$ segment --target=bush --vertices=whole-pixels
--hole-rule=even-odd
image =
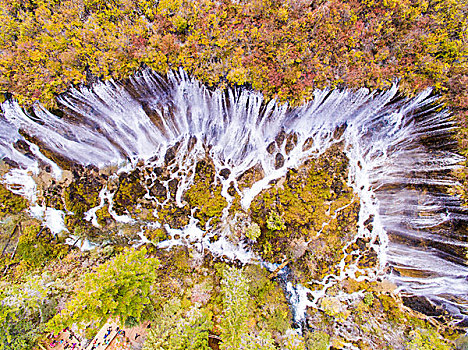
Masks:
[[[58,332],[65,327],[77,324],[80,329],[91,324],[99,328],[110,318],[119,319],[123,322],[128,320],[134,324],[140,323],[145,315],[148,308],[152,305],[156,292],[153,287],[157,277],[157,270],[160,261],[155,258],[146,258],[146,248],[139,250],[128,250],[118,255],[111,260],[97,267],[95,271],[84,275],[79,284],[77,291],[70,301],[66,304],[66,308],[53,318],[48,324],[48,328],[52,331]]]
[[[254,222],[250,224],[246,231],[246,235],[250,240],[255,241],[260,237],[261,233],[260,226],[256,223]]]
[[[213,326],[211,311],[201,308],[197,305],[185,305],[189,302],[183,301],[177,298],[174,298],[165,303],[159,313],[159,317],[153,320],[153,326],[148,335],[144,345],[143,350],[209,350],[208,342],[209,334]]]
[[[283,219],[277,212],[273,211],[271,211],[268,216],[266,223],[267,223],[267,228],[274,231],[282,231],[286,229],[285,223]]]

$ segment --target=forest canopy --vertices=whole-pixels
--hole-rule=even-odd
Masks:
[[[160,0],[54,0],[1,0],[0,25],[0,90],[13,94],[21,103],[28,104],[38,100],[50,107],[54,105],[53,97],[74,85],[91,83],[94,79],[125,78],[143,66],[148,66],[161,73],[182,67],[207,84],[223,87],[227,85],[248,85],[272,97],[295,104],[311,98],[314,88],[343,86],[352,87],[386,88],[398,79],[402,90],[409,95],[431,86],[437,90],[453,108],[466,111],[468,101],[467,84],[468,55],[466,1],[448,0],[433,1],[385,0],[346,1],[336,0],[284,0],[224,1],[202,0]]]

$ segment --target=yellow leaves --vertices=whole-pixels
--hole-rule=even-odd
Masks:
[[[40,6],[35,10],[35,15],[37,20],[41,20],[43,19],[50,18],[50,17],[52,13],[50,9],[44,5]]]
[[[378,0],[363,0],[364,5],[367,7],[374,7],[376,5],[377,1]]]
[[[299,10],[286,1],[255,0],[247,3],[229,2],[216,3],[210,0],[129,0],[37,1],[37,10],[21,8],[16,4],[2,0],[5,5],[0,13],[0,47],[3,79],[0,83],[0,89],[20,92],[26,101],[33,95],[32,87],[47,86],[39,92],[64,90],[67,84],[84,81],[84,67],[88,64],[92,72],[103,77],[125,77],[144,63],[160,72],[165,72],[171,67],[183,66],[205,82],[218,85],[250,83],[270,96],[279,96],[282,100],[299,101],[315,87],[336,86],[337,84],[379,86],[399,75],[403,75],[409,85],[426,86],[432,84],[444,90],[452,73],[465,74],[467,70],[467,20],[456,0],[442,0],[431,4],[426,0],[369,0],[355,3],[330,0],[314,9],[306,8]],[[56,61],[43,64],[47,57],[54,57]],[[57,79],[64,72],[60,83],[47,81]]]
[[[247,70],[243,67],[238,67],[230,70],[227,76],[227,79],[230,84],[241,85],[245,84],[247,81]]]
[[[178,11],[181,6],[183,1],[181,0],[160,0],[157,7],[157,12],[160,14],[168,16],[168,15],[172,15]]]
[[[144,59],[144,62],[150,67],[156,71],[160,73],[167,73],[168,69],[167,58],[164,54],[158,51],[150,51]]]
[[[208,38],[205,36],[204,36],[200,38],[199,43],[200,44],[205,46],[209,46],[210,42]]]
[[[156,0],[138,0],[137,7],[141,10],[145,17],[149,19],[149,20],[153,20],[155,15],[157,12],[158,1]]]
[[[357,37],[351,36],[346,39],[347,46],[350,48],[354,48],[357,47],[358,42],[359,44],[359,39]]]
[[[387,59],[390,55],[390,51],[389,51],[388,47],[384,47],[376,53],[375,58],[376,61],[383,61]]]
[[[31,52],[30,57],[32,61],[38,62],[44,58],[44,56],[42,52],[37,50],[35,50]]]
[[[448,90],[448,88],[444,86],[443,87],[443,83],[439,81],[438,81],[434,83],[434,88],[439,91],[444,91]]]
[[[62,32],[65,28],[64,24],[60,21],[55,20],[55,22],[52,18],[52,20],[46,20],[43,26],[46,31],[52,35],[56,35]]]
[[[215,43],[218,47],[223,48],[228,44],[228,40],[224,39],[226,38],[222,38],[217,40],[216,41]]]
[[[259,31],[257,27],[255,27],[251,29],[250,34],[251,39],[255,40],[259,38],[260,36],[260,35]]]
[[[400,1],[398,0],[383,0],[382,3],[384,7],[393,8],[395,8]]]
[[[185,18],[179,15],[177,15],[173,17],[172,16],[171,21],[175,28],[177,32],[182,33],[187,29],[188,25],[188,24]]]
[[[84,73],[80,70],[76,68],[67,68],[62,72],[64,83],[64,87],[65,87],[69,84],[66,84],[67,82],[76,85],[81,83],[85,83],[86,79],[86,77]]]
[[[281,22],[285,22],[287,21],[289,16],[289,12],[287,8],[283,7],[279,9],[277,14],[278,18]]]
[[[72,43],[74,47],[78,47],[76,48],[82,47],[82,43],[81,42],[78,38],[75,37],[71,37],[73,38],[70,38],[70,42]]]

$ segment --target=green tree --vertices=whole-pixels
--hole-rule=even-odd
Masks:
[[[13,308],[5,305],[0,304],[0,350],[15,350],[32,349],[41,330],[33,320],[20,316],[24,313],[24,309],[19,309]]]
[[[55,258],[65,256],[69,246],[62,244],[53,243],[50,237],[44,233],[41,234],[41,225],[37,224],[34,224],[23,227],[21,236],[19,237],[16,255],[16,260],[29,267],[34,268],[42,267]]]
[[[266,223],[267,223],[267,228],[274,231],[281,231],[286,229],[285,223],[283,218],[276,212],[275,211],[271,211],[268,216]]]
[[[159,316],[153,321],[153,326],[148,335],[144,345],[143,350],[209,350],[208,342],[209,332],[213,328],[212,314],[209,310],[202,308],[197,304],[189,306],[185,304],[190,302],[181,302],[180,299],[174,298],[164,305]]]
[[[221,338],[223,342],[220,347],[223,349],[239,349],[242,342],[242,337],[248,333],[247,321],[248,315],[248,297],[249,281],[241,270],[231,267],[226,267],[223,271],[223,279],[221,283],[223,295],[223,318],[220,325],[221,331]]]
[[[255,242],[260,236],[261,235],[261,231],[260,227],[257,223],[253,222],[248,227],[246,231],[246,234],[247,238],[248,238]]]
[[[27,200],[20,196],[13,193],[9,190],[2,184],[0,184],[0,217],[6,214],[12,214],[19,213],[27,207]]]
[[[330,337],[327,333],[320,331],[313,331],[315,332],[307,333],[306,338],[306,345],[307,349],[312,350],[325,350],[329,349],[330,345]]]
[[[44,330],[46,321],[52,317],[55,311],[58,284],[49,276],[45,274],[41,276],[36,275],[27,277],[23,283],[15,285],[0,285],[0,350],[14,350],[33,349],[38,338]]]
[[[303,337],[295,331],[294,330],[290,330],[284,335],[286,335],[284,341],[284,349],[287,350],[306,350],[305,342]]]
[[[220,325],[222,342],[219,349],[226,350],[234,349],[253,350],[266,350],[275,349],[273,338],[269,332],[263,329],[259,332],[255,332],[249,328],[248,321],[250,315],[249,308],[249,282],[248,278],[244,275],[243,271],[234,267],[226,267],[223,271],[223,279],[221,283],[223,296],[223,317]]]
[[[48,329],[58,332],[64,327],[76,324],[81,330],[88,325],[97,330],[110,318],[119,319],[122,323],[128,320],[138,323],[149,316],[148,314],[152,308],[156,291],[152,288],[157,276],[157,269],[160,263],[158,259],[146,257],[147,249],[129,250],[118,255],[111,260],[97,267],[95,271],[84,275],[75,294],[63,310],[48,323]]]

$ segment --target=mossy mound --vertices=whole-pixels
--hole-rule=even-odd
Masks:
[[[34,271],[39,271],[46,266],[66,256],[68,252],[68,246],[64,245],[60,240],[51,233],[49,229],[43,226],[36,220],[23,216],[12,218],[13,230],[11,230],[11,225],[3,222],[0,226],[0,243],[2,249],[0,259],[0,269],[2,278],[16,282],[24,277]]]
[[[298,275],[304,274],[310,277],[319,278],[322,274],[331,273],[330,269],[338,263],[342,257],[342,249],[355,235],[357,231],[357,220],[359,209],[359,201],[351,188],[346,184],[348,160],[339,147],[334,146],[318,158],[309,160],[297,170],[293,169],[289,170],[285,178],[280,179],[270,188],[261,192],[253,201],[250,209],[251,219],[261,227],[261,233],[253,247],[268,261],[281,262],[287,259],[292,260],[294,268],[298,270]]]
[[[221,194],[221,185],[215,183],[215,173],[214,166],[210,160],[202,160],[197,163],[195,173],[193,185],[185,192],[185,199],[191,208],[196,208],[195,215],[194,215],[200,222],[201,227],[204,227],[207,222],[211,219],[210,224],[215,225],[219,222],[224,208],[226,207],[227,203],[225,199]]]
[[[103,186],[102,181],[93,171],[87,171],[84,169],[74,171],[74,177],[71,183],[64,191],[64,196],[65,206],[67,210],[73,212],[75,216],[82,218],[85,212],[99,204],[99,193]]]
[[[128,174],[124,173],[119,176],[119,183],[118,188],[114,196],[114,209],[118,215],[122,215],[133,212],[134,207],[136,206],[146,193],[146,189],[145,188],[140,181],[140,171],[141,170],[137,169]]]
[[[172,228],[179,229],[185,226],[189,223],[189,219],[190,211],[188,207],[179,208],[174,201],[170,201],[158,211],[158,218],[162,223],[167,224]]]
[[[17,214],[27,208],[28,204],[26,199],[18,195],[16,195],[8,189],[2,184],[0,184],[0,218],[8,214],[9,215]]]
[[[55,241],[55,239],[48,229],[43,227],[37,222],[30,222],[23,225],[18,241],[16,253],[16,259],[25,267],[37,268],[43,266],[53,259],[62,257],[67,254],[68,247]]]

